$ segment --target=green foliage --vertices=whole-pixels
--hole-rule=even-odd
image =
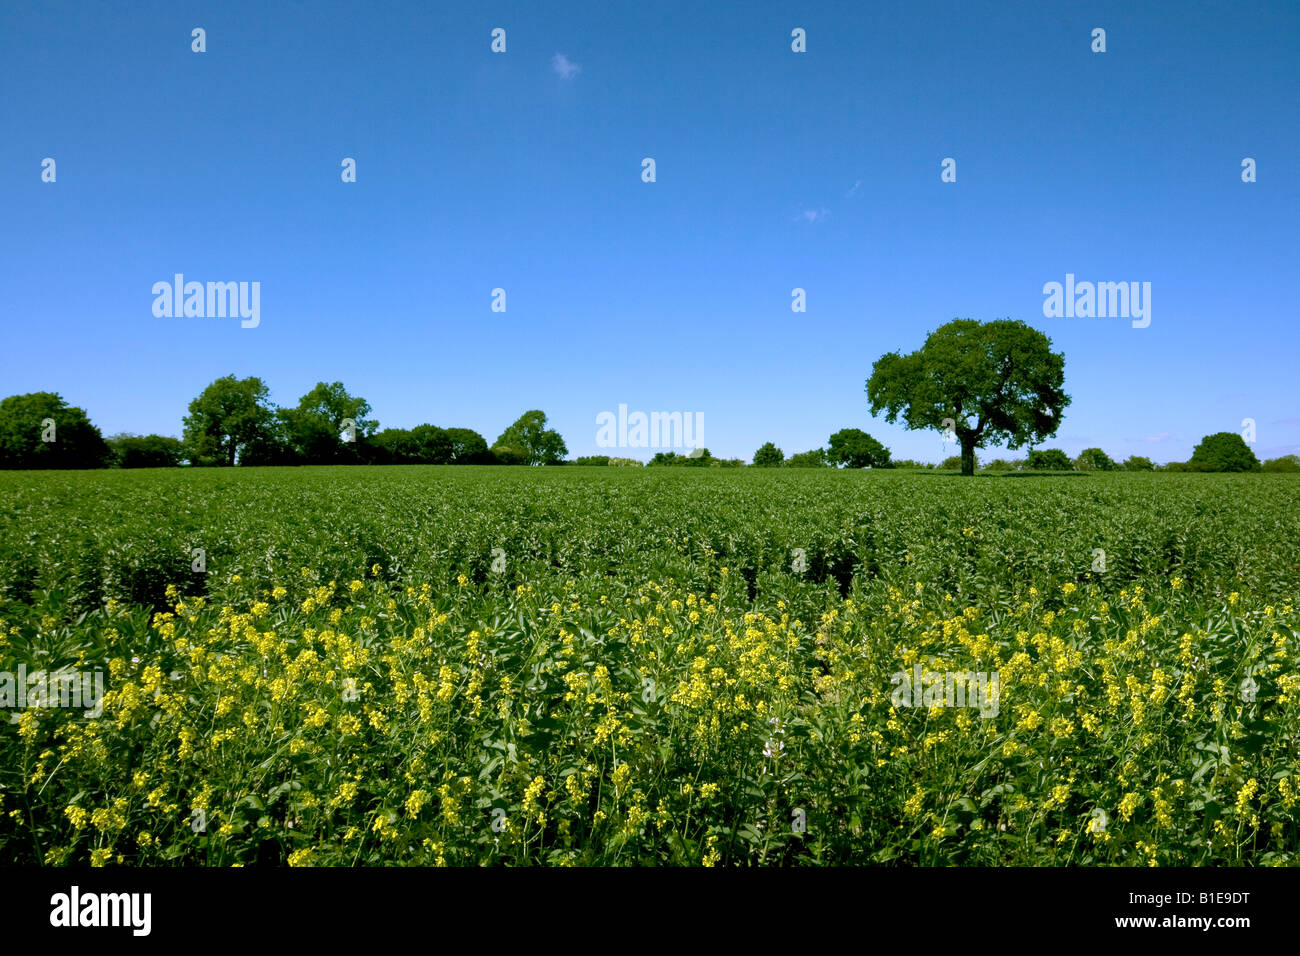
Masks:
[[[189,413],[184,419],[184,442],[191,451],[194,464],[234,466],[244,451],[252,449],[260,462],[275,456],[274,450],[283,444],[276,427],[277,420],[269,400],[269,388],[261,379],[254,377],[239,379],[229,375],[213,381],[189,406]]]
[[[1055,434],[1070,399],[1064,392],[1064,356],[1051,351],[1051,339],[1021,321],[1001,320],[986,323],[960,318],[937,328],[919,350],[904,356],[894,351],[878,359],[866,386],[873,416],[885,410],[887,422],[894,423],[901,416],[908,429],[943,429],[948,418],[962,451],[964,474],[974,474],[974,451],[989,442],[1015,449]]]
[[[1268,460],[1262,465],[1262,471],[1269,472],[1289,473],[1300,472],[1300,455],[1293,454]]]
[[[1026,459],[1025,468],[1032,470],[1074,471],[1074,463],[1064,451],[1054,448],[1052,449],[1036,449],[1029,452]]]
[[[580,466],[599,466],[604,467],[610,464],[610,456],[579,456],[574,460],[574,464]]]
[[[1217,472],[1259,471],[1261,466],[1258,460],[1241,435],[1234,432],[1219,432],[1205,437],[1195,448],[1189,463],[1194,470]]]
[[[371,413],[371,406],[363,398],[349,395],[342,382],[318,382],[313,389],[302,397],[295,408],[280,408],[276,413],[282,425],[283,441],[288,451],[288,459],[303,464],[357,463],[363,460],[361,449],[367,437],[375,433],[379,422],[365,417]]]
[[[1111,471],[1116,469],[1116,464],[1102,449],[1094,447],[1084,449],[1075,460],[1074,465],[1079,471]]]
[[[451,442],[451,463],[459,465],[480,464],[495,464],[495,459],[483,436],[470,429],[457,427],[444,430]]]
[[[1020,470],[1023,464],[1022,461],[1002,459],[998,458],[990,461],[982,466],[982,470],[993,472],[1008,472]]]
[[[111,454],[110,464],[115,467],[126,468],[140,468],[177,467],[187,460],[188,454],[182,442],[177,438],[153,434],[145,436],[124,433],[109,437],[107,441]]]
[[[0,473],[0,673],[68,666],[102,670],[107,698],[100,720],[66,708],[24,709],[0,736],[0,858],[14,865],[387,865],[1295,866],[1300,860],[1296,811],[1300,615],[1294,597],[1300,530],[1295,476],[1099,474],[1088,480],[949,482],[922,475],[781,469],[701,472],[417,467]],[[894,703],[898,677],[915,662],[929,671],[1000,672],[999,710]],[[1259,683],[1257,700],[1238,692],[1247,673]],[[1106,810],[1106,833],[1088,829],[1098,807]],[[207,548],[205,571],[191,565],[196,547]]]
[[[962,456],[958,455],[956,456],[951,456],[943,460],[938,467],[941,470],[948,470],[959,471],[963,470],[964,464],[964,460]]]
[[[644,463],[636,459],[621,457],[610,457],[607,464],[611,467],[631,467],[638,468],[643,467]]]
[[[526,412],[503,432],[492,447],[492,451],[503,464],[539,465],[552,463],[562,460],[568,451],[564,441],[558,432],[546,428],[547,416],[540,409]]]
[[[830,436],[826,459],[831,463],[852,468],[886,468],[890,466],[890,454],[888,449],[870,435],[857,428],[846,428],[838,431]]]
[[[99,430],[89,420],[84,409],[68,405],[59,394],[40,392],[6,397],[0,403],[0,469],[85,469],[104,467],[112,454]]]
[[[789,467],[804,468],[820,468],[829,466],[825,449],[818,448],[808,451],[791,455],[786,463]]]
[[[767,442],[754,453],[753,464],[757,467],[778,467],[783,465],[785,460],[783,452],[771,442]]]
[[[661,466],[710,467],[723,464],[720,460],[714,458],[709,450],[705,449],[696,449],[686,454],[680,454],[676,452],[657,452],[648,464],[652,466]],[[743,461],[738,463],[743,465]]]
[[[1154,465],[1152,461],[1148,457],[1134,455],[1127,458],[1122,466],[1125,471],[1154,471]]]

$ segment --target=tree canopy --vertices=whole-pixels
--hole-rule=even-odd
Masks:
[[[1069,471],[1074,470],[1074,463],[1062,449],[1036,449],[1029,452],[1026,459],[1025,467],[1032,470],[1052,470]]]
[[[567,446],[558,432],[547,428],[547,416],[541,410],[531,410],[526,412],[503,432],[491,449],[503,463],[532,465],[551,464],[562,460],[568,453]]]
[[[237,379],[231,374],[213,381],[189,404],[189,413],[184,419],[184,441],[190,449],[196,464],[235,465],[243,450],[274,443],[276,415],[269,401],[269,387],[258,377]]]
[[[1193,470],[1223,472],[1261,471],[1260,462],[1240,434],[1233,432],[1220,432],[1205,436],[1195,448],[1189,464]]]
[[[761,446],[753,455],[753,464],[758,467],[777,467],[783,465],[785,461],[784,453],[770,441]]]
[[[1116,464],[1101,448],[1094,447],[1083,449],[1075,460],[1074,465],[1081,471],[1110,471],[1116,469]]]
[[[851,468],[879,468],[890,467],[890,452],[885,446],[868,434],[858,428],[846,428],[838,431],[830,436],[827,457],[830,463]]]
[[[305,464],[327,464],[359,461],[363,459],[361,446],[365,439],[374,434],[379,422],[366,418],[372,408],[364,398],[350,395],[342,383],[337,381],[332,383],[318,382],[313,389],[303,396],[296,407],[278,409],[277,416],[283,424],[283,438],[292,458]]]
[[[187,453],[183,443],[177,438],[154,434],[143,436],[124,433],[108,437],[107,443],[111,451],[111,464],[120,468],[139,468],[176,467],[186,460]]]
[[[93,425],[83,409],[71,406],[57,393],[37,392],[6,397],[0,403],[0,468],[13,469],[43,468],[54,469],[98,468],[104,465],[110,456],[110,450],[98,428]]]
[[[908,429],[951,429],[962,447],[962,474],[974,474],[975,450],[990,442],[1014,449],[1052,436],[1071,400],[1064,393],[1064,356],[1051,351],[1050,338],[1021,321],[1001,320],[983,323],[970,319],[956,319],[933,331],[920,349],[905,356],[893,351],[879,358],[866,385],[872,415],[884,411],[890,424],[902,418]]]

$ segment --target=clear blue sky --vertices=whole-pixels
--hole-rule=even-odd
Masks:
[[[105,431],[179,433],[188,402],[212,379],[230,373],[264,377],[276,402],[291,405],[318,380],[339,380],[370,401],[382,425],[470,426],[491,441],[524,409],[543,408],[574,454],[596,454],[596,414],[618,409],[701,411],[714,455],[748,458],[767,439],[791,453],[819,446],[839,427],[863,427],[901,456],[935,460],[949,452],[936,436],[871,419],[863,384],[881,353],[917,348],[930,330],[955,317],[1022,319],[1047,333],[1066,357],[1067,414],[1053,446],[1182,461],[1202,435],[1256,420],[1261,458],[1300,451],[1297,231],[1300,183],[1300,3],[869,3],[68,3],[7,0],[0,8],[1,394],[57,390]],[[152,285],[179,272],[196,281],[260,281],[261,325],[245,330],[235,318],[154,318]],[[1151,326],[1137,330],[1124,318],[1044,318],[1042,286],[1069,273],[1085,281],[1150,281]],[[492,28],[507,29],[507,53],[490,52]],[[342,158],[357,159],[357,183],[340,182]],[[207,53],[191,53],[191,28],[206,29]],[[641,158],[656,158],[657,183],[641,182]],[[943,158],[957,159],[957,183],[939,181]],[[793,287],[807,289],[807,313],[791,313]],[[790,51],[792,28],[807,30],[807,53]],[[1257,160],[1258,182],[1241,182],[1242,158]],[[507,313],[490,311],[494,287],[507,290]],[[42,158],[57,160],[57,182],[41,182]],[[1093,27],[1106,29],[1107,53],[1091,52]]]

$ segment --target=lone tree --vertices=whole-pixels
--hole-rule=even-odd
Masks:
[[[1033,470],[1044,470],[1067,471],[1074,470],[1074,464],[1062,449],[1035,449],[1029,452],[1025,464],[1026,468]]]
[[[769,441],[762,446],[753,454],[753,465],[759,467],[776,467],[784,464],[785,458],[782,450]]]
[[[890,466],[890,451],[870,435],[857,428],[845,428],[831,435],[829,439],[827,458],[832,464],[845,466],[851,468],[885,468]]]
[[[189,406],[189,414],[183,420],[185,444],[192,450],[196,464],[213,464],[233,466],[247,448],[265,445],[274,441],[275,414],[269,403],[269,389],[261,379],[254,377],[238,380],[231,374],[213,381]]]
[[[529,410],[503,432],[494,444],[492,450],[503,463],[532,465],[553,464],[563,459],[568,453],[567,446],[558,432],[546,428],[547,416],[541,410]]]
[[[1260,463],[1241,435],[1234,432],[1221,432],[1206,436],[1202,440],[1195,448],[1190,463],[1192,470],[1222,472],[1250,472],[1262,470]]]
[[[873,416],[885,409],[887,422],[895,423],[901,414],[907,429],[951,429],[961,447],[962,475],[975,474],[975,450],[991,442],[1015,449],[1054,436],[1070,398],[1063,393],[1064,355],[1052,352],[1050,338],[1022,322],[1007,319],[983,323],[970,319],[956,319],[933,331],[919,350],[906,355],[887,353],[876,362],[866,388]]]
[[[91,423],[85,411],[79,407],[71,406],[57,393],[40,392],[6,397],[0,403],[0,469],[85,469],[102,467],[110,456],[110,450],[98,428]]]
[[[1101,448],[1094,447],[1084,449],[1075,460],[1074,465],[1079,471],[1110,471],[1116,469],[1116,464]]]
[[[296,407],[279,409],[276,414],[283,424],[286,441],[294,458],[306,464],[329,464],[359,460],[358,444],[373,435],[379,423],[365,417],[373,410],[364,398],[350,395],[340,381],[330,383],[318,382],[314,388],[300,399]]]

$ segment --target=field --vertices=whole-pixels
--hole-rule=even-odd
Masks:
[[[138,865],[834,865],[1286,865],[1300,862],[1300,723],[1296,585],[1300,578],[1300,480],[1283,475],[1126,474],[1000,478],[823,470],[410,467],[0,473],[0,672],[101,671],[105,693],[98,718],[72,707],[10,707],[0,722],[0,861]],[[967,697],[899,694],[917,672],[965,675]]]

